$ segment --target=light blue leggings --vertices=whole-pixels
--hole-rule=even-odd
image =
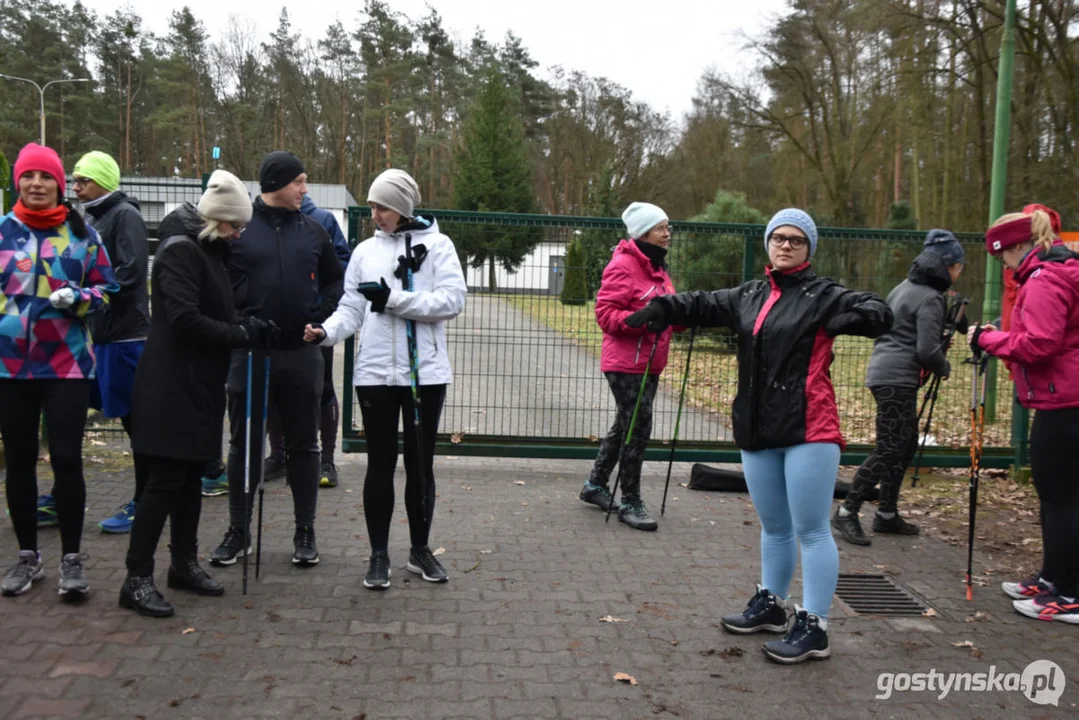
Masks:
[[[760,451],[742,451],[743,468],[749,492],[761,523],[761,585],[780,598],[786,598],[797,562],[796,536],[802,550],[804,609],[826,620],[837,583],[839,567],[838,551],[830,529],[830,514],[834,487],[840,460],[840,446],[830,443],[808,443],[785,448]]]

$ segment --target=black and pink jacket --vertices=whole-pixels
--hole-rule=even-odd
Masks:
[[[787,447],[808,443],[834,443],[844,447],[830,370],[834,334],[848,334],[876,337],[890,329],[894,315],[886,303],[874,293],[852,291],[829,279],[816,276],[808,263],[783,273],[766,268],[766,280],[753,280],[733,288],[707,292],[695,291],[660,298],[669,322],[691,326],[730,327],[738,336],[738,390],[732,409],[734,439],[739,448],[752,451]]]

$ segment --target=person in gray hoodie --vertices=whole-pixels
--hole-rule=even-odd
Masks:
[[[872,528],[875,533],[917,535],[921,528],[899,516],[897,509],[899,491],[905,472],[916,452],[918,432],[917,399],[923,370],[947,379],[951,370],[946,354],[947,291],[959,277],[964,267],[964,250],[949,230],[933,229],[927,235],[923,252],[916,257],[905,280],[892,290],[887,299],[895,317],[891,330],[876,340],[866,376],[866,383],[877,403],[876,433],[877,447],[856,472],[849,495],[833,514],[832,525],[845,540],[858,545],[871,545],[861,526],[858,513],[870,490],[880,483],[880,497]]]

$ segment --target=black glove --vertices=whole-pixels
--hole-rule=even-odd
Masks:
[[[979,357],[985,352],[979,345],[979,340],[980,336],[984,330],[984,325],[978,324],[970,338],[969,346],[975,356]]]
[[[859,330],[864,326],[864,319],[862,315],[855,311],[847,311],[838,314],[829,319],[824,326],[825,330],[829,337],[835,337],[842,334],[858,334]]]
[[[413,274],[418,272],[427,255],[427,248],[422,244],[417,244],[411,248],[412,257],[411,268]],[[394,273],[395,277],[403,281],[407,278],[408,263],[405,256],[403,255],[398,257],[398,266]]]
[[[632,314],[625,319],[625,324],[632,328],[646,327],[650,331],[658,333],[663,331],[671,324],[667,317],[667,311],[664,305],[656,300],[653,300],[642,309]]]
[[[273,322],[250,316],[245,318],[241,324],[247,336],[248,341],[246,345],[253,348],[266,349],[276,349],[280,344],[281,329]]]
[[[370,303],[372,311],[380,313],[384,311],[390,295],[390,289],[382,277],[379,283],[370,282],[359,285],[357,289]]]

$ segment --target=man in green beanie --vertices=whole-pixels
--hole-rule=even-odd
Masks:
[[[75,192],[89,220],[105,245],[121,290],[111,296],[107,311],[87,317],[96,358],[95,379],[91,394],[91,406],[110,418],[119,418],[129,436],[132,432],[131,401],[135,370],[149,332],[148,249],[146,226],[137,202],[118,189],[120,184],[120,170],[114,159],[106,153],[95,151],[86,154],[77,162],[72,173]],[[148,463],[137,452],[134,456],[135,482],[135,497],[120,508],[116,514],[98,523],[101,530],[110,533],[130,532],[136,507],[148,480]]]

